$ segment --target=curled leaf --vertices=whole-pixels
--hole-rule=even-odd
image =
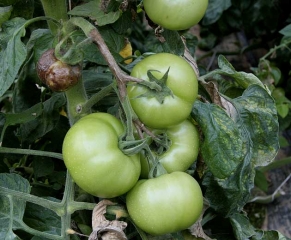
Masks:
[[[126,222],[115,220],[111,221],[106,219],[104,215],[106,211],[107,206],[111,205],[115,205],[116,204],[108,200],[101,200],[96,206],[93,211],[92,218],[92,222],[93,232],[89,235],[89,240],[96,240],[100,239],[104,240],[115,239],[119,240],[128,239],[123,231],[126,228],[127,224]]]
[[[207,209],[209,207],[204,206],[203,212],[202,213],[200,217],[189,229],[191,233],[191,235],[192,235],[196,238],[200,239],[201,238],[205,240],[212,240],[212,238],[208,237],[204,232],[202,225],[202,220],[204,213]]]
[[[218,89],[215,83],[213,82],[201,82],[201,83],[204,87],[210,96],[213,103],[223,108],[227,113],[230,117],[235,114],[235,109],[233,105],[233,104],[228,101],[220,94]]]

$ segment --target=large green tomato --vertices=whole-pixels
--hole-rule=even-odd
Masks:
[[[159,92],[150,89],[140,84],[134,83],[129,84],[127,88],[128,95],[133,109],[142,122],[149,127],[158,129],[165,128],[175,125],[185,120],[189,116],[193,104],[197,97],[198,91],[198,83],[196,75],[193,69],[187,61],[176,55],[168,53],[159,53],[147,57],[135,65],[131,73],[132,76],[146,81],[150,81],[148,75],[148,70],[157,70],[155,71],[150,71],[158,80],[157,82],[159,83],[169,68],[168,76],[165,89],[171,92],[170,94],[163,91]],[[152,96],[156,94],[162,96],[166,94],[162,102],[157,99],[159,98]]]
[[[130,190],[136,183],[140,174],[140,163],[139,154],[130,156],[125,155],[118,147],[118,138],[123,134],[124,130],[122,123],[118,119],[111,115],[106,113],[94,113],[84,117],[71,127],[65,137],[63,144],[63,156],[66,167],[77,185],[87,192],[95,196],[105,198],[112,198],[123,194]]]
[[[177,125],[173,126],[169,128],[164,131],[158,130],[153,130],[153,133],[158,134],[162,132],[165,133],[169,141],[169,147],[166,151],[159,155],[157,155],[158,160],[163,166],[169,174],[170,173],[176,171],[186,171],[196,160],[198,155],[199,149],[199,133],[196,127],[188,120],[186,120],[181,123]],[[141,175],[142,178],[147,178],[149,171],[151,167],[148,163],[145,157],[141,157],[141,168],[142,166]]]
[[[176,232],[187,228],[196,222],[201,214],[203,206],[203,196],[199,185],[196,180],[186,173],[184,172],[174,172],[169,174],[165,174],[153,179],[145,180],[139,180],[137,184],[127,193],[126,200],[126,204],[129,214],[133,221],[139,228],[148,233],[154,235],[161,235]]]
[[[201,20],[205,13],[208,5],[208,0],[144,0],[143,2],[145,11],[149,18],[155,23],[167,29],[172,30],[184,30],[189,28],[197,24]]]

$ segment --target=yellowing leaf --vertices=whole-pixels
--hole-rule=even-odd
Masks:
[[[124,58],[126,58],[131,56],[132,54],[132,47],[130,42],[126,39],[125,42],[125,47],[118,53]],[[130,59],[128,59],[124,61],[127,65],[128,64],[132,62],[132,58]]]

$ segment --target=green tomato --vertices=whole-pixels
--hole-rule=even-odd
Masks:
[[[198,83],[196,75],[193,69],[188,62],[181,57],[168,53],[159,53],[147,57],[135,65],[131,73],[132,76],[146,81],[150,81],[147,74],[149,70],[156,70],[151,72],[158,80],[157,82],[159,83],[169,68],[168,77],[165,86],[166,89],[172,92],[164,97],[165,92],[158,92],[142,85],[137,83],[129,84],[127,88],[128,95],[133,109],[142,122],[149,127],[158,129],[165,128],[175,125],[185,120],[189,116],[193,104],[197,97],[198,91]],[[156,94],[164,96],[163,101],[159,101],[157,97],[153,97],[152,94]]]
[[[173,126],[169,128],[164,131],[158,130],[153,130],[153,133],[158,134],[162,132],[166,134],[170,144],[168,149],[160,155],[156,154],[159,161],[163,166],[169,174],[170,173],[176,171],[185,171],[196,161],[199,151],[199,133],[196,127],[192,124],[190,120],[186,120],[181,123],[177,125]],[[141,158],[141,178],[147,178],[151,167],[148,163],[146,158],[143,155]]]
[[[205,13],[208,5],[208,0],[181,0],[177,1],[169,0],[144,0],[143,2],[145,11],[149,18],[155,23],[167,29],[172,30],[184,30],[189,28],[197,24],[201,20]]]
[[[145,180],[139,180],[137,184],[127,193],[126,200],[126,204],[129,214],[133,221],[139,228],[148,233],[154,235],[161,235],[180,231],[189,227],[197,221],[202,212],[203,204],[203,196],[199,185],[196,180],[186,173],[184,172],[174,172],[169,174],[165,174],[153,179]]]
[[[84,117],[71,127],[65,137],[63,144],[63,156],[65,164],[68,170],[76,184],[85,191],[95,196],[105,198],[110,198],[122,195],[131,189],[136,183],[140,174],[140,163],[139,154],[130,156],[125,155],[118,147],[119,137],[123,134],[124,130],[122,123],[118,119],[111,115],[106,113],[93,113]]]

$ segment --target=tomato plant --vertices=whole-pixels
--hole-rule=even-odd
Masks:
[[[178,1],[160,0],[162,1],[148,0],[144,0],[143,2],[146,13],[151,20],[155,23],[165,28],[172,30],[184,30],[193,26],[197,24],[201,20],[204,15],[208,5],[208,0],[197,0],[193,1],[189,0]]]
[[[128,84],[127,91],[132,107],[143,123],[152,128],[165,128],[180,123],[188,117],[192,109],[192,105],[196,98],[198,93],[198,87],[197,78],[193,69],[183,58],[169,53],[160,53],[147,57],[136,64],[131,73],[132,76],[148,81],[155,81],[162,86],[160,91],[153,90],[138,84]]]
[[[159,235],[176,232],[190,227],[199,217],[202,211],[203,205],[203,196],[199,184],[189,175],[183,172],[174,172],[174,173],[162,175],[156,178],[147,180],[139,180],[132,190],[126,195],[126,204],[130,215],[135,224],[144,231],[153,235]]]
[[[193,125],[190,120],[186,120],[181,123],[173,126],[165,130],[156,130],[152,131],[158,136],[161,136],[165,141],[165,146],[161,147],[155,146],[154,152],[157,159],[163,166],[168,173],[176,171],[186,171],[196,160],[198,155],[199,149],[199,133],[196,126]],[[148,162],[146,157],[144,155],[141,159],[141,167],[142,165],[141,175],[143,178],[147,178],[151,167]]]
[[[93,113],[84,117],[75,124],[67,133],[63,145],[63,153],[64,161],[75,182],[84,190],[92,195],[104,198],[112,198],[123,194],[132,188],[137,181],[140,173],[140,168],[139,155],[128,156],[124,155],[118,147],[118,140],[124,130],[120,121],[110,114],[104,113]]]
[[[0,239],[44,239],[59,240],[98,239],[215,239],[219,240],[232,239],[288,239],[291,233],[285,222],[290,219],[289,188],[289,168],[276,179],[270,170],[290,163],[290,158],[274,161],[280,145],[288,148],[291,122],[290,100],[290,66],[291,50],[290,1],[276,1],[274,5],[267,1],[183,0],[179,1],[77,0],[1,0],[0,5],[0,214]],[[265,204],[263,208],[277,208],[281,215],[269,217],[268,226],[262,230],[261,221],[254,221],[249,206],[254,204],[269,203],[275,199],[277,203]],[[145,174],[150,179],[143,179],[144,163],[151,165]],[[145,152],[148,161],[139,161],[139,155]],[[282,197],[280,189],[283,185],[286,194]],[[190,27],[199,22],[199,26]]]

